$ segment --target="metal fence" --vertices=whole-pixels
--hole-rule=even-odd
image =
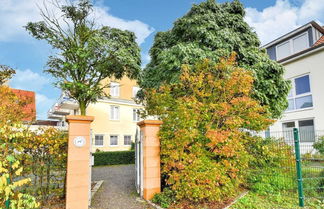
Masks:
[[[282,186],[283,190],[290,192],[290,194],[296,194],[296,199],[298,196],[299,206],[303,207],[308,201],[319,200],[324,201],[324,153],[321,153],[314,148],[314,143],[320,140],[324,135],[324,131],[316,131],[308,129],[299,129],[295,128],[290,130],[278,132],[268,132],[258,135],[272,141],[273,146],[271,146],[273,153],[277,153],[280,160],[280,175],[270,166],[266,169],[272,170],[269,172],[263,172],[269,175],[273,175],[272,178],[274,184],[283,184]]]

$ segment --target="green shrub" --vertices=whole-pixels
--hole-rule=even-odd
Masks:
[[[163,191],[163,192],[156,194],[152,200],[152,202],[157,204],[161,206],[163,208],[168,208],[174,201],[175,203],[175,194],[171,189],[167,188],[166,187]]]
[[[324,136],[320,137],[318,141],[313,144],[313,147],[322,155],[324,155]]]
[[[135,152],[133,151],[113,151],[109,152],[99,152],[93,153],[94,159],[94,166],[105,165],[109,165],[128,164],[134,164],[135,162]]]
[[[151,115],[159,115],[163,122],[159,134],[161,141],[161,158],[163,182],[173,191],[178,202],[185,201],[191,204],[207,202],[217,202],[224,201],[237,195],[240,186],[246,182],[246,173],[250,155],[245,149],[244,144],[247,139],[252,137],[241,129],[264,130],[272,121],[268,117],[266,109],[256,101],[249,97],[252,89],[253,79],[251,72],[235,66],[235,53],[229,59],[223,59],[220,63],[215,64],[207,60],[198,63],[194,66],[183,66],[182,73],[180,77],[181,82],[170,85],[163,85],[157,90],[145,92],[148,97],[146,109]]]

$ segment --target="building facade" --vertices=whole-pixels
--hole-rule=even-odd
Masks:
[[[299,128],[301,143],[312,145],[317,140],[317,136],[324,135],[324,97],[322,92],[324,89],[324,28],[320,26],[315,22],[311,22],[269,43],[264,46],[270,58],[278,62],[283,65],[285,69],[284,78],[291,81],[292,87],[287,98],[289,105],[282,117],[275,124],[271,126],[269,132],[265,135],[271,135],[271,133],[282,133],[284,137],[292,137],[292,134],[284,134],[292,131],[293,128]]]
[[[21,98],[28,101],[28,104],[25,105],[23,111],[24,109],[24,113],[27,115],[25,119],[24,117],[23,120],[25,122],[32,122],[36,120],[36,109],[35,96],[35,92],[31,91],[29,91],[18,89],[11,89],[13,93],[17,95],[17,97]]]
[[[135,136],[137,131],[137,123],[140,119],[139,110],[143,108],[141,105],[135,103],[134,99],[139,89],[139,88],[136,82],[125,77],[120,80],[111,79],[105,79],[102,83],[109,83],[110,88],[105,89],[105,93],[111,97],[100,98],[96,103],[93,103],[88,106],[86,111],[87,115],[94,116],[95,119],[91,125],[92,137],[92,152],[99,151],[114,151],[129,150],[132,144],[135,140]],[[77,103],[63,94],[62,95],[49,111],[48,118],[58,120],[60,125],[66,128],[65,115],[79,115],[79,108]]]

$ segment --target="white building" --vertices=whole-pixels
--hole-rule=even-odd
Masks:
[[[288,97],[289,106],[282,116],[270,129],[266,135],[275,135],[276,132],[280,133],[287,137],[292,138],[291,134],[284,135],[289,132],[294,128],[299,128],[301,142],[305,145],[312,145],[319,135],[324,135],[324,28],[319,25],[313,21],[263,46],[266,50],[270,58],[277,61],[285,67],[284,79],[291,80],[292,88]]]

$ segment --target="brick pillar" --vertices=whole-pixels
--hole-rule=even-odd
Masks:
[[[154,194],[161,192],[161,184],[160,161],[160,141],[158,135],[159,129],[162,122],[157,120],[144,120],[144,121],[137,122],[141,129],[143,136],[142,142],[143,144],[143,197],[145,200],[149,200],[153,198]]]
[[[68,154],[67,165],[67,172],[66,195],[66,209],[88,209],[89,203],[90,191],[91,183],[90,168],[91,170],[90,161],[90,124],[95,118],[91,116],[76,116],[70,115],[65,118],[69,124]]]

